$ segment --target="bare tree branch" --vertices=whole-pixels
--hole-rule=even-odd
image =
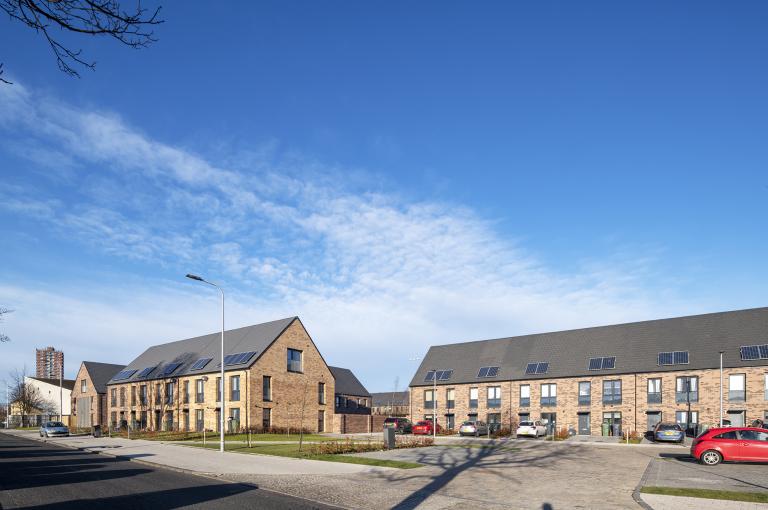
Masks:
[[[0,0],[0,8],[8,14],[10,19],[18,21],[39,33],[46,39],[55,57],[59,69],[70,76],[79,77],[79,72],[75,69],[78,65],[91,69],[95,68],[96,63],[81,57],[81,50],[71,49],[50,32],[55,28],[67,32],[97,36],[108,36],[134,49],[145,47],[156,41],[152,27],[164,22],[158,18],[161,6],[152,11],[142,8],[140,0],[136,1],[135,7],[129,11],[124,10],[119,0]],[[0,64],[0,82],[11,83],[2,78],[2,64]]]

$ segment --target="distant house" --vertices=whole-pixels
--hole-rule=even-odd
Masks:
[[[108,423],[107,416],[108,407],[107,402],[107,388],[106,384],[112,377],[123,369],[123,365],[87,361],[83,361],[78,371],[71,399],[74,413],[70,426],[81,428],[88,428],[98,424],[104,426]]]
[[[409,392],[403,391],[401,392],[384,392],[371,394],[372,400],[371,412],[375,415],[380,415],[400,417],[406,417],[409,413]]]
[[[16,403],[11,402],[11,413],[9,419],[11,426],[38,426],[45,421],[54,420],[68,421],[71,413],[71,392],[75,381],[66,379],[63,380],[33,377],[27,376],[23,381],[41,402],[39,408],[22,413],[21,407]]]
[[[335,380],[335,414],[371,414],[371,395],[352,372],[351,370],[344,368],[329,366]]]

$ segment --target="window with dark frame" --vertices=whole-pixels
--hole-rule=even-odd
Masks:
[[[492,386],[487,388],[487,408],[501,408],[501,386]]]
[[[263,401],[272,401],[271,376],[263,376],[262,387],[262,397]]]
[[[204,403],[204,380],[202,379],[197,379],[195,380],[196,390],[196,397],[195,402],[198,403]]]
[[[319,381],[318,386],[318,404],[321,405],[325,405],[326,401],[325,390],[325,383]]]
[[[556,406],[557,402],[557,387],[556,383],[546,383],[541,385],[541,395],[540,400],[541,406]]]
[[[661,378],[648,378],[647,403],[649,404],[662,404]]]
[[[612,404],[620,404],[622,400],[621,380],[607,380],[603,382],[603,405]]]
[[[240,375],[234,375],[230,377],[230,401],[240,401]]]
[[[520,385],[520,404],[519,402],[520,407],[530,407],[530,385],[526,384]]]
[[[698,402],[698,377],[694,376],[682,376],[676,378],[676,403],[694,402]]]
[[[469,391],[469,406],[471,409],[475,409],[478,407],[478,403],[479,389],[475,387],[476,388],[470,388]]]
[[[263,408],[262,411],[262,427],[265,431],[271,428],[271,408]]]
[[[578,405],[591,405],[591,381],[580,381],[578,388]]]
[[[288,348],[287,351],[287,369],[289,372],[300,373],[303,371],[302,362],[302,351],[294,349]]]

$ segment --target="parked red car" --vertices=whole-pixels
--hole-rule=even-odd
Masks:
[[[729,428],[712,428],[703,433],[693,440],[690,449],[691,455],[705,465],[713,466],[725,461],[768,462],[768,430],[752,427],[733,427]]]
[[[418,421],[413,427],[412,433],[415,435],[433,435],[433,426],[431,421]],[[440,433],[442,429],[438,423],[437,428],[437,432]]]

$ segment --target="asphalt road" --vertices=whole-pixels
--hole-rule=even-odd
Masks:
[[[159,468],[140,463],[70,449],[0,433],[0,509],[67,509],[71,508],[146,509],[154,510],[183,508],[228,509],[255,508],[268,510],[289,509],[328,509],[335,508],[264,490],[252,484],[232,483]]]

